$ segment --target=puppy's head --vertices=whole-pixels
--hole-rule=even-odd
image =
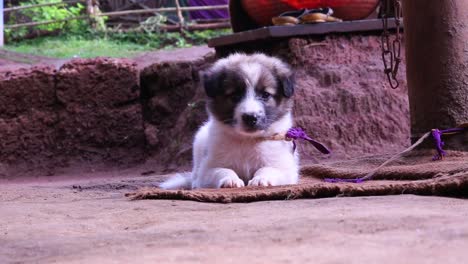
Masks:
[[[273,124],[291,111],[294,91],[293,75],[290,67],[278,59],[260,54],[251,55],[235,54],[218,61],[202,75],[205,91],[208,97],[207,108],[210,115],[226,126],[233,127],[235,131],[241,134],[256,135],[267,131]]]

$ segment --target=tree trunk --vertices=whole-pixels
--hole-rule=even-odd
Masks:
[[[464,123],[468,123],[468,0],[437,0],[433,1],[421,0],[407,0],[403,2],[405,34],[407,77],[409,93],[412,138],[413,142],[424,133],[435,128],[443,129],[455,127]],[[446,149],[455,149],[468,151],[468,133],[444,137]]]

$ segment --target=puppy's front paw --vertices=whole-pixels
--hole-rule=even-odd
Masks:
[[[245,185],[244,183],[239,177],[235,176],[226,176],[220,180],[218,188],[237,188],[244,187]]]
[[[271,186],[275,185],[272,179],[265,176],[257,176],[248,182],[248,186]]]

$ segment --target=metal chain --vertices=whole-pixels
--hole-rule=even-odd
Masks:
[[[381,0],[381,11],[383,32],[381,36],[382,59],[384,66],[384,72],[386,75],[391,88],[395,89],[400,86],[397,77],[398,72],[401,61],[401,27],[402,7],[401,0]],[[391,43],[390,38],[390,34],[388,24],[390,15],[391,1],[393,3],[396,31],[395,39]]]

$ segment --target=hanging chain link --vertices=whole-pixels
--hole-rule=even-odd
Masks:
[[[397,77],[398,72],[401,61],[401,27],[402,7],[401,0],[381,0],[381,11],[383,32],[381,36],[382,59],[384,66],[384,72],[386,75],[391,88],[396,89],[399,85]],[[390,15],[391,2],[393,2],[394,14],[396,30],[395,38],[391,42],[390,38],[390,34],[388,25],[391,14]]]

